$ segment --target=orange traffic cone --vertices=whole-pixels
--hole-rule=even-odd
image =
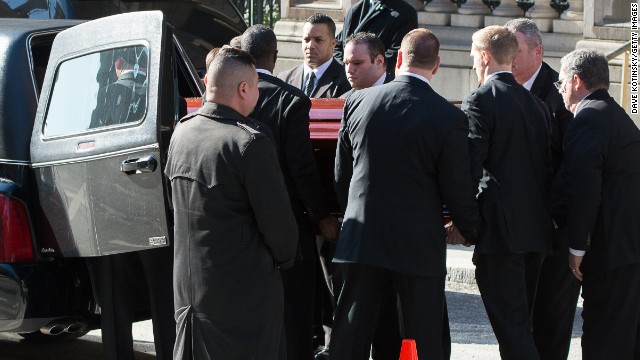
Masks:
[[[404,339],[402,342],[401,351],[399,360],[418,360],[416,344],[415,340],[409,339]]]

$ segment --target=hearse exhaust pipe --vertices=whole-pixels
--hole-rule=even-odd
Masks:
[[[44,334],[53,336],[62,334],[65,330],[66,325],[65,327],[63,324],[53,322],[41,328],[40,331]]]
[[[64,333],[75,333],[84,331],[88,325],[86,323],[81,321],[75,320],[55,320],[44,326],[40,330],[43,334],[55,336]]]

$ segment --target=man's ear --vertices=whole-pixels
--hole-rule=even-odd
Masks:
[[[384,55],[380,54],[378,54],[374,60],[374,63],[379,66],[384,66],[384,62],[385,60]]]
[[[535,48],[534,50],[536,55],[536,58],[541,60],[543,57],[543,48],[541,44],[538,44]]]
[[[203,77],[203,81],[205,85],[205,88],[208,83],[208,77],[205,73],[204,79]]]
[[[244,99],[247,97],[248,87],[248,83],[245,81],[241,81],[238,85],[237,91],[239,96],[243,99]]]
[[[402,64],[402,52],[400,49],[398,52],[396,66],[397,69],[401,69],[400,68]]]
[[[574,87],[576,91],[584,90],[585,88],[585,84],[582,80],[578,75],[574,74],[572,78],[573,78],[574,82]]]
[[[336,48],[335,47],[337,43],[337,40],[334,36],[331,40],[332,48]]]
[[[432,72],[432,75],[435,75],[439,69],[440,63],[440,58],[438,55],[435,66],[434,67],[431,72]]]
[[[491,54],[485,50],[483,50],[480,52],[483,63],[484,67],[488,66],[491,60]]]

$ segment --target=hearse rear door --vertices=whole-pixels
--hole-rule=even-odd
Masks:
[[[166,144],[162,144],[161,135],[175,119],[173,79],[173,32],[160,10],[116,15],[80,24],[60,33],[54,41],[40,98],[31,141],[31,156],[41,204],[46,218],[54,233],[56,248],[46,248],[47,256],[93,256],[143,250],[168,245],[171,216],[166,199],[166,183],[163,172]]]

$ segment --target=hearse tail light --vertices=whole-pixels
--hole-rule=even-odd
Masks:
[[[32,236],[26,207],[22,202],[14,198],[9,197],[0,193],[0,262],[29,262],[34,260],[34,254],[32,242]]]

